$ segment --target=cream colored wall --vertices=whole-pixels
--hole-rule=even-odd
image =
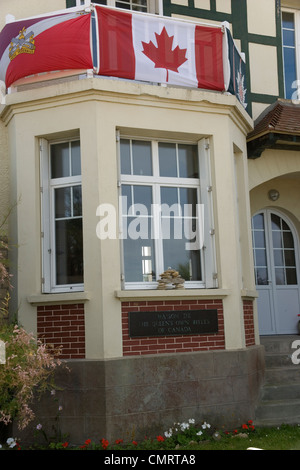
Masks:
[[[252,215],[265,208],[275,208],[283,212],[291,219],[300,235],[300,176],[295,176],[291,175],[287,177],[283,176],[278,178],[272,179],[252,190],[250,194]],[[275,189],[279,191],[280,195],[279,199],[274,202],[269,199],[268,193],[271,189]]]
[[[252,34],[257,34],[276,37],[276,0],[247,0],[247,10],[248,32]]]
[[[12,165],[16,164],[16,193],[21,197],[13,230],[17,236],[18,247],[18,299],[20,320],[29,330],[36,331],[36,304],[41,301],[41,286],[39,159],[38,136],[49,138],[59,135],[68,135],[78,130],[80,134],[82,157],[85,281],[85,295],[81,297],[86,303],[86,341],[88,358],[118,357],[122,355],[120,299],[114,293],[120,290],[120,249],[118,240],[99,240],[96,235],[96,226],[99,220],[96,216],[97,206],[102,203],[108,203],[118,206],[116,136],[117,127],[127,134],[133,132],[152,137],[159,135],[176,139],[187,136],[195,141],[204,136],[210,137],[212,166],[214,172],[213,187],[215,204],[216,236],[218,258],[219,290],[198,289],[184,295],[196,295],[204,298],[219,296],[224,299],[224,313],[227,349],[237,349],[244,346],[242,296],[253,292],[254,286],[245,258],[241,259],[241,251],[250,251],[249,228],[250,218],[238,219],[249,208],[246,185],[239,185],[239,195],[237,195],[237,181],[247,181],[247,169],[245,135],[250,129],[252,122],[234,97],[221,94],[167,87],[158,87],[127,82],[101,79],[86,79],[9,95],[6,108],[2,116],[9,130],[9,138],[12,157]],[[51,303],[62,298],[69,302],[73,294],[47,294],[42,299]],[[155,299],[158,291],[152,291],[146,294]],[[237,198],[241,204],[239,215],[237,209]],[[146,293],[137,292],[138,298]],[[235,166],[236,157],[240,163]]]
[[[56,10],[64,9],[66,5],[65,0],[51,0],[51,3],[47,0],[29,0],[25,2],[18,0],[0,0],[0,31],[5,25],[6,15],[11,14],[17,19],[24,18]],[[9,189],[9,162],[7,144],[7,132],[5,127],[1,121],[0,123],[0,223],[11,209],[12,205],[10,202]]]
[[[66,0],[28,0],[24,1],[16,0],[1,0],[0,5],[0,30],[5,26],[5,19],[8,14],[15,16],[16,19],[21,19],[46,13],[54,11],[61,10],[66,8]]]
[[[255,160],[249,160],[249,181],[250,191],[251,213],[252,216],[259,211],[268,208],[274,208],[287,215],[294,225],[300,238],[300,177],[299,152],[293,151],[265,150],[261,157]],[[280,198],[276,201],[271,201],[268,196],[268,192],[272,189],[279,190]]]

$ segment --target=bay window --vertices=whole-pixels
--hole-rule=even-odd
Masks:
[[[122,277],[125,288],[154,288],[162,273],[169,268],[176,269],[185,281],[185,287],[212,287],[215,269],[213,252],[212,205],[209,198],[210,188],[208,165],[209,161],[207,143],[177,142],[150,140],[122,137],[119,141],[120,169],[120,197],[122,253]]]

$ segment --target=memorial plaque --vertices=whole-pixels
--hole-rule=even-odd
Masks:
[[[218,333],[218,323],[217,310],[213,309],[214,310],[184,310],[180,311],[144,312],[129,312],[129,337],[175,336]]]

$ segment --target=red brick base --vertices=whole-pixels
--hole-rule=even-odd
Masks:
[[[245,336],[245,341],[246,347],[252,346],[255,345],[255,336],[254,321],[253,302],[250,300],[244,300],[243,303],[244,320]]]
[[[60,358],[65,359],[74,359],[85,358],[85,331],[84,308],[84,304],[72,304],[68,305],[53,305],[37,306],[37,328],[38,338],[52,345],[56,348],[62,347],[62,353]]]
[[[165,301],[162,300],[158,301],[138,301],[122,302],[122,321],[123,343],[123,356],[170,353],[177,353],[225,349],[224,325],[223,312],[223,305],[221,300],[171,300]],[[139,311],[139,312],[152,311],[165,311],[188,310],[195,309],[217,309],[218,313],[218,321],[219,329],[218,333],[212,334],[208,334],[181,336],[148,337],[146,338],[129,338],[128,312]]]

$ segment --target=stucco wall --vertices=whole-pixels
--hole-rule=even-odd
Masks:
[[[122,353],[121,300],[126,301],[126,297],[122,298],[120,275],[120,242],[116,239],[99,240],[96,235],[96,227],[99,220],[95,213],[99,204],[109,203],[118,208],[116,129],[120,129],[123,133],[150,137],[167,137],[173,139],[187,139],[196,142],[204,136],[210,138],[210,147],[214,208],[216,257],[219,289],[199,289],[185,290],[184,297],[195,296],[223,297],[226,348],[235,349],[245,346],[245,337],[243,311],[243,297],[252,296],[255,289],[251,264],[250,219],[246,215],[250,213],[247,186],[238,182],[247,182],[247,165],[245,135],[251,126],[251,120],[237,102],[236,97],[196,90],[159,87],[134,83],[101,79],[86,79],[15,93],[7,97],[7,105],[2,116],[8,128],[11,161],[14,168],[13,187],[20,200],[12,230],[19,251],[14,266],[19,268],[15,302],[19,309],[19,320],[30,330],[36,332],[36,305],[56,303],[61,299],[68,304],[74,298],[72,292],[58,297],[54,294],[41,295],[41,231],[40,182],[39,163],[40,159],[39,136],[48,139],[78,135],[81,139],[85,277],[85,292],[75,298],[77,303],[85,302],[86,358],[121,357]],[[148,291],[148,300],[156,300],[156,291]],[[136,291],[132,295],[142,301],[143,292]],[[182,294],[178,292],[173,294],[179,299]]]

